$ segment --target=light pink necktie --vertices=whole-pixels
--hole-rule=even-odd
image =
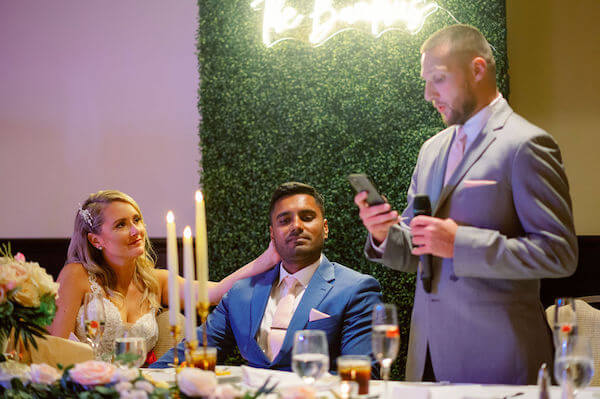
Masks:
[[[462,125],[457,128],[457,133],[450,150],[447,162],[446,171],[444,181],[445,186],[463,157],[465,149],[467,136],[463,131]]]
[[[283,281],[284,286],[282,288],[280,298],[275,311],[268,339],[269,349],[269,354],[271,361],[276,357],[280,350],[284,340],[290,322],[294,312],[294,303],[296,296],[295,289],[299,281],[295,277],[287,276]]]

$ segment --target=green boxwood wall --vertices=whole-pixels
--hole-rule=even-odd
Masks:
[[[199,0],[198,52],[200,73],[199,108],[202,118],[200,126],[201,149],[200,176],[206,193],[210,259],[210,277],[217,280],[260,254],[268,244],[268,206],[270,195],[276,186],[285,181],[296,180],[314,185],[325,197],[331,235],[324,250],[328,258],[374,276],[382,283],[385,301],[397,303],[402,334],[402,349],[394,371],[395,378],[403,376],[415,276],[392,271],[364,260],[363,247],[366,231],[360,223],[346,175],[353,172],[366,172],[397,210],[405,206],[405,195],[420,145],[443,127],[439,114],[423,98],[423,84],[420,79],[419,48],[424,39],[436,30],[453,23],[449,15],[441,9],[427,19],[421,32],[415,35],[400,31],[389,32],[377,39],[366,33],[350,31],[338,35],[317,49],[298,41],[286,41],[267,49],[261,42],[262,14],[250,8],[250,0]],[[500,87],[506,96],[508,87],[506,51],[505,4],[503,0],[448,0],[438,2],[462,22],[477,26],[495,47]]]

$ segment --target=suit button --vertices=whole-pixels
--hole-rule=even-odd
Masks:
[[[450,280],[455,282],[456,281],[460,280],[459,279],[453,272],[450,276]]]

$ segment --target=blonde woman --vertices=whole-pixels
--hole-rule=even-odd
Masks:
[[[97,292],[103,294],[106,316],[105,328],[99,347],[99,355],[106,358],[112,353],[115,338],[128,331],[133,335],[145,337],[147,348],[153,348],[158,338],[158,328],[155,316],[159,308],[168,306],[168,271],[154,267],[153,253],[139,206],[129,195],[114,190],[104,190],[90,195],[77,211],[66,264],[58,276],[59,287],[56,316],[49,330],[52,335],[68,338],[73,332],[80,341],[85,341],[85,331],[78,321],[81,316],[83,299],[86,293]],[[215,305],[236,281],[263,272],[279,262],[279,256],[271,243],[266,251],[256,259],[217,283],[209,283],[209,300]],[[180,292],[183,292],[184,279],[180,277]]]

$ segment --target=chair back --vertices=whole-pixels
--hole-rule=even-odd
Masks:
[[[578,334],[587,337],[590,341],[594,363],[594,374],[590,386],[600,386],[600,310],[593,307],[585,301],[576,298],[575,304]],[[554,314],[555,304],[546,309],[546,314],[547,320],[551,328],[553,327],[554,319]]]
[[[169,349],[173,348],[174,343],[172,338],[169,320],[169,311],[167,310],[160,313],[157,317],[157,321],[159,333],[157,342],[153,349],[157,359],[164,355]],[[177,316],[177,322],[180,327],[180,333],[177,339],[177,343],[181,338],[183,331],[183,327],[185,318],[180,312]]]

